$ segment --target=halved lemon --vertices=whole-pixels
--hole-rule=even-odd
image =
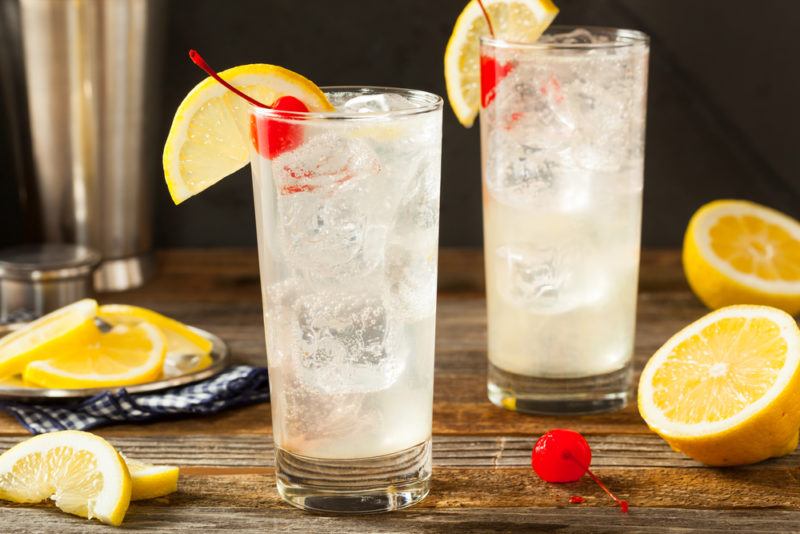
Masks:
[[[173,201],[177,204],[202,191],[249,163],[249,104],[209,77],[194,87],[184,99],[176,111],[163,151],[163,164],[166,181]],[[222,78],[258,101],[268,105],[281,96],[290,95],[299,99],[312,111],[332,111],[333,107],[319,88],[312,82],[299,74],[279,66],[264,64],[251,64],[234,67],[219,73]]]
[[[25,367],[23,378],[27,383],[46,388],[87,388],[124,386],[149,382],[157,379],[161,374],[167,347],[165,336],[157,326],[143,322],[133,326],[121,325],[114,326],[110,332],[102,334],[94,343],[71,347],[62,351],[59,355],[49,359],[31,362]]]
[[[739,200],[719,200],[704,205],[693,216],[686,231],[683,247],[683,265],[688,282],[699,298],[712,309],[734,304],[759,304],[777,307],[793,315],[800,313],[800,222],[773,209],[751,202]]]
[[[131,475],[132,485],[131,501],[149,499],[165,496],[176,491],[179,477],[179,468],[175,466],[152,465],[132,459],[123,456]]]
[[[444,70],[448,99],[455,114],[462,126],[471,127],[480,109],[480,36],[489,35],[488,26],[477,0],[470,0],[457,19],[446,48],[444,59]],[[497,38],[512,42],[535,42],[552,22],[558,13],[558,9],[551,0],[484,0],[484,5],[489,14]]]
[[[132,326],[144,321],[159,327],[165,336],[167,344],[167,351],[165,359],[165,374],[179,374],[201,370],[212,363],[210,355],[212,348],[212,342],[189,328],[182,323],[173,319],[148,309],[130,305],[111,304],[101,306],[98,311],[98,317],[113,325],[122,324]]]
[[[711,313],[678,332],[657,351],[644,368],[639,382],[638,403],[640,413],[651,429],[667,441],[674,449],[709,465],[741,465],[791,453],[797,447],[800,424],[800,332],[793,318],[781,310],[763,306],[730,306]]]
[[[38,503],[52,498],[57,507],[68,513],[87,518],[96,518],[102,522],[117,526],[121,524],[129,505],[131,493],[131,479],[125,463],[114,447],[101,437],[89,433],[76,431],[63,431],[39,435],[22,442],[0,455],[0,498],[18,503]]]
[[[84,299],[50,313],[30,323],[24,327],[0,339],[0,378],[6,378],[22,372],[29,362],[56,354],[64,347],[89,343],[99,337],[100,332],[93,322],[98,306],[94,299]]]

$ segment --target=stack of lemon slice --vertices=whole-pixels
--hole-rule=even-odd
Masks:
[[[102,522],[116,526],[121,524],[131,501],[165,496],[177,490],[179,468],[172,466],[155,466],[125,458],[106,440],[90,433],[77,431],[62,431],[37,436],[24,441],[0,455],[0,498],[18,503],[37,503],[51,499],[62,511],[86,518],[96,518]]]
[[[0,378],[5,379],[19,375],[26,385],[49,388],[90,388],[134,385],[157,380],[167,371],[175,367],[175,361],[189,354],[197,357],[193,371],[210,365],[211,342],[180,323],[150,310],[133,306],[115,305],[99,306],[93,299],[84,299],[47,315],[0,339]]]

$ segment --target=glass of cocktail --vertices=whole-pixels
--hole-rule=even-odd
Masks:
[[[481,41],[481,136],[484,230],[488,318],[488,392],[491,402],[510,409],[539,413],[586,413],[624,407],[629,395],[635,323],[642,201],[645,113],[649,44],[647,36],[636,31],[601,28],[555,27],[550,28],[536,43],[512,43],[484,36]]]
[[[336,112],[298,112],[251,107],[252,169],[269,370],[278,490],[284,499],[297,507],[324,512],[373,512],[397,509],[418,502],[427,494],[431,468],[431,434],[441,147],[441,99],[433,94],[405,89],[347,87],[323,89]]]

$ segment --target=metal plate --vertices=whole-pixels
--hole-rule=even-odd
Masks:
[[[229,364],[229,350],[224,341],[215,335],[202,329],[189,326],[191,330],[212,342],[211,364],[201,370],[184,372],[176,370],[174,374],[153,382],[123,387],[130,393],[137,393],[152,392],[196,382],[216,375],[223,371]],[[29,400],[42,401],[62,399],[76,399],[89,397],[109,391],[117,391],[123,386],[108,388],[63,389],[38,388],[24,386],[21,380],[13,379],[4,383],[0,382],[0,398],[19,400]],[[22,327],[24,323],[0,325],[0,338]]]

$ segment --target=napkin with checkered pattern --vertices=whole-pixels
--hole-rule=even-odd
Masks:
[[[14,415],[31,433],[36,434],[62,430],[85,430],[112,424],[147,422],[190,415],[208,415],[233,407],[269,401],[267,370],[263,368],[240,365],[231,368],[220,374],[201,382],[157,392],[138,394],[130,394],[123,388],[115,391],[102,393],[88,399],[67,404],[34,404],[0,401],[0,407]]]

